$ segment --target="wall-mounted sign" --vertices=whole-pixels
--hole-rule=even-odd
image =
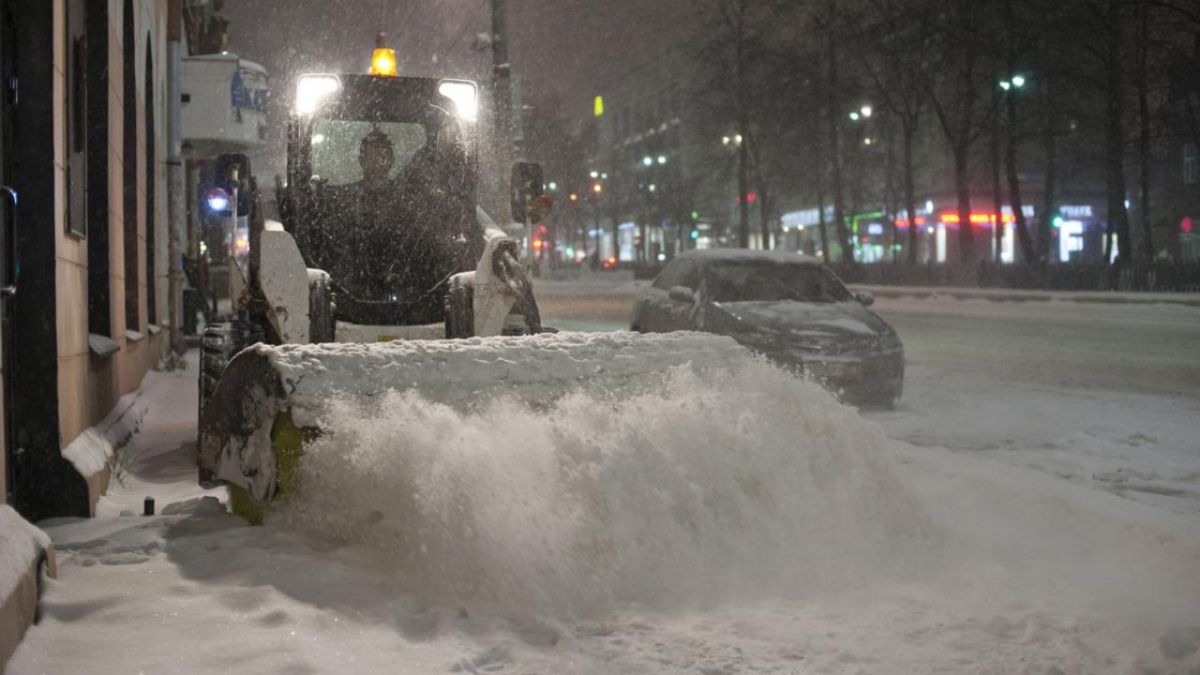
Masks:
[[[1062,216],[1069,219],[1086,219],[1093,218],[1093,210],[1091,205],[1063,205],[1059,207],[1059,211]]]
[[[265,112],[269,95],[269,90],[265,88],[253,88],[247,86],[240,71],[234,73],[231,83],[231,106],[235,111],[250,110],[257,112]]]

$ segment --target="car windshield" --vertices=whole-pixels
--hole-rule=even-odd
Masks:
[[[705,281],[708,298],[713,302],[792,301],[811,303],[831,303],[849,301],[852,295],[839,280],[825,268],[815,265],[795,263],[780,263],[768,261],[729,261],[711,265],[705,274]]]

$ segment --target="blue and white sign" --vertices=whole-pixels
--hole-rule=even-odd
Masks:
[[[270,90],[263,88],[251,88],[246,85],[241,72],[234,72],[231,83],[231,107],[235,110],[250,110],[261,113],[265,112]]]

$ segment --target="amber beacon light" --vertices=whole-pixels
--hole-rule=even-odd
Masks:
[[[386,34],[381,32],[377,35],[376,42],[376,47],[373,52],[371,63],[370,74],[376,76],[394,77],[398,75],[397,68],[397,63],[395,51],[386,46]]]

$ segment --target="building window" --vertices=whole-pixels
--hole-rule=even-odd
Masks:
[[[80,237],[87,237],[86,189],[87,181],[87,147],[86,143],[87,105],[86,71],[87,57],[85,14],[82,0],[73,0],[66,7],[67,47],[68,51],[66,55],[67,71],[66,107],[67,195],[66,227],[68,232]]]
[[[72,9],[85,20],[84,62],[84,78],[86,131],[85,148],[85,192],[88,262],[88,321],[90,334],[112,336],[110,271],[109,208],[109,105],[108,54],[109,19],[107,3],[72,1]]]
[[[134,15],[132,0],[125,0],[123,22],[123,188],[123,210],[122,225],[124,260],[125,330],[138,331],[140,326],[138,287],[139,276],[138,253],[137,146],[137,123]]]
[[[155,258],[156,190],[157,163],[156,159],[154,91],[154,70],[151,38],[148,34],[146,41],[146,52],[144,98],[145,174],[146,187],[145,218],[146,227],[145,236],[147,302],[147,321],[151,324],[157,324]]]
[[[1186,184],[1193,184],[1200,180],[1200,156],[1198,156],[1196,143],[1184,143],[1182,150],[1183,166],[1183,182]]]

